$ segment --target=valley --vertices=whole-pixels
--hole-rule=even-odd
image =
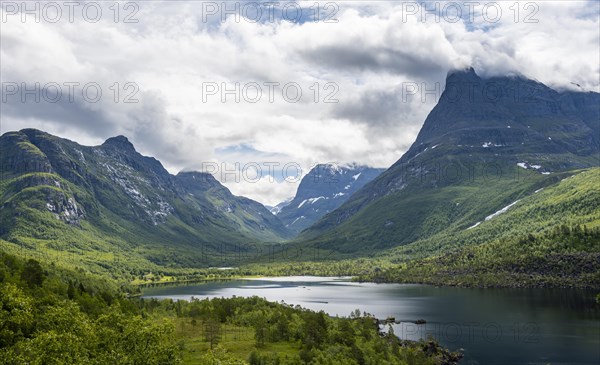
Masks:
[[[545,297],[552,315],[543,328],[566,328],[560,315],[574,316],[578,333],[593,345],[598,333],[590,330],[600,319],[594,298],[600,289],[600,182],[599,93],[558,92],[536,81],[517,76],[482,78],[470,68],[448,73],[446,89],[410,148],[387,170],[355,164],[317,164],[303,178],[294,197],[268,209],[257,201],[234,194],[209,173],[187,170],[171,175],[156,158],[141,155],[124,135],[110,138],[99,146],[87,146],[35,129],[5,132],[0,138],[0,204],[1,362],[8,364],[55,362],[70,348],[65,364],[102,364],[104,359],[123,364],[211,363],[234,364],[367,364],[370,357],[377,364],[454,364],[462,357],[492,364],[483,354],[493,350],[483,345],[474,348],[421,337],[394,336],[401,328],[383,331],[372,317],[405,316],[438,318],[434,322],[470,321],[468,313],[461,315],[453,305],[458,297],[465,307],[472,301],[486,321],[492,321],[498,307],[486,305],[495,298],[533,315]],[[583,364],[596,354],[582,349],[580,343],[562,339],[560,355],[551,357],[563,362],[581,355]],[[319,285],[288,282],[289,276],[346,277],[345,281]],[[556,344],[553,330],[543,334],[532,361],[540,361]],[[464,99],[471,87],[487,89],[492,85],[503,91],[491,100],[478,93]],[[562,297],[575,295],[578,315]],[[414,309],[410,301],[425,301],[432,306]],[[528,90],[524,99],[515,97],[512,90]],[[290,294],[291,289],[303,292],[302,301]],[[255,289],[247,280],[263,277]],[[394,295],[413,290],[425,295]],[[527,345],[516,350],[523,359]],[[87,332],[96,334],[88,341],[83,341]],[[239,330],[250,335],[238,339]],[[519,301],[536,303],[522,307]],[[448,93],[458,91],[462,99]]]

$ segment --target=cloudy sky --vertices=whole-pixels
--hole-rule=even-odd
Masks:
[[[442,90],[447,71],[472,65],[481,76],[519,73],[557,88],[578,88],[600,91],[600,1],[486,2],[451,2],[349,1],[317,3],[313,0],[304,2],[210,2],[192,1],[84,2],[73,5],[28,2],[27,15],[19,2],[2,2],[0,65],[2,88],[1,132],[33,127],[88,145],[101,144],[106,138],[121,134],[127,136],[141,153],[158,158],[172,174],[184,169],[211,169],[235,194],[247,196],[272,205],[296,193],[298,166],[303,174],[315,163],[356,163],[385,168],[395,162],[410,145]],[[220,172],[237,169],[243,173],[223,176]]]

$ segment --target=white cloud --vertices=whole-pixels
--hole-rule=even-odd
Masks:
[[[1,70],[2,82],[99,82],[105,93],[100,103],[87,103],[78,97],[74,103],[44,104],[3,104],[1,132],[33,126],[85,143],[99,143],[111,135],[126,134],[142,153],[157,157],[172,173],[184,168],[198,168],[205,160],[232,163],[236,159],[249,161],[275,157],[280,162],[297,162],[306,170],[316,162],[354,162],[385,168],[396,161],[412,142],[435,100],[421,101],[418,96],[403,100],[403,84],[414,83],[432,88],[438,82],[442,88],[446,71],[472,63],[478,72],[487,75],[518,72],[558,88],[572,88],[574,82],[589,90],[599,90],[599,15],[593,2],[537,2],[536,23],[515,22],[509,2],[501,3],[503,15],[497,23],[484,22],[479,15],[474,23],[437,21],[432,16],[424,23],[405,15],[401,2],[340,2],[336,23],[235,22],[232,16],[223,25],[214,17],[203,23],[202,2],[139,2],[138,23],[115,23],[110,12],[98,23],[86,22],[77,17],[74,23],[21,22],[17,16],[8,16],[8,21],[2,24]],[[208,82],[245,83],[270,81],[282,83],[296,82],[302,86],[303,98],[297,103],[285,102],[278,87],[274,102],[247,103],[221,102],[217,96],[202,102],[202,84]],[[269,203],[288,197],[297,187],[288,183],[271,183],[263,179],[257,183],[226,183],[233,191]],[[118,81],[122,87],[128,80],[139,85],[138,103],[129,104],[112,102],[109,86]],[[323,88],[328,81],[340,86],[335,96],[340,103],[323,103],[323,98],[332,90]],[[251,146],[242,157],[223,152],[236,145]],[[320,84],[319,103],[313,102],[314,93],[309,87]],[[521,1],[520,21],[527,14]],[[128,90],[121,90],[121,99]]]
[[[297,184],[284,181],[279,183],[274,183],[271,176],[266,175],[260,178],[258,181],[238,183],[227,183],[223,184],[230,189],[233,194],[246,197],[257,200],[266,205],[274,206],[288,198],[295,195],[297,188]]]

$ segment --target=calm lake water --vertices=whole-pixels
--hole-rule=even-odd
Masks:
[[[561,289],[557,290],[537,289],[475,289],[436,287],[423,285],[354,283],[345,278],[301,277],[280,277],[255,279],[211,282],[181,286],[165,286],[144,289],[144,297],[181,299],[244,296],[259,296],[271,301],[281,301],[315,310],[322,310],[331,315],[347,316],[355,309],[368,312],[381,319],[391,316],[402,323],[394,325],[395,334],[404,339],[417,339],[431,336],[450,349],[462,351],[465,355],[462,364],[508,365],[513,364],[600,364],[600,305],[595,305],[593,292]],[[412,323],[418,319],[425,319],[427,323],[419,325]]]

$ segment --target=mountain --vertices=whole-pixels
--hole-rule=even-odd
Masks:
[[[297,233],[310,226],[324,215],[334,210],[344,203],[353,193],[380,174],[383,170],[364,166],[352,165],[345,166],[333,164],[319,164],[310,170],[300,183],[295,196],[291,201],[287,203],[277,212],[277,216],[285,225],[290,230]]]
[[[564,179],[550,186],[533,191],[528,195],[467,228],[450,234],[440,233],[404,246],[397,247],[386,253],[386,257],[403,262],[403,257],[414,256],[416,252],[429,253],[440,242],[452,242],[452,250],[421,259],[409,260],[389,269],[371,273],[369,280],[392,282],[422,282],[438,285],[453,285],[487,287],[493,286],[512,287],[571,287],[600,288],[600,183],[600,168],[592,168],[587,170],[568,173]]]
[[[278,219],[259,203],[249,199],[235,196],[209,174],[194,172],[181,172],[173,177],[156,159],[140,155],[124,136],[110,138],[99,146],[89,147],[33,129],[25,129],[20,131],[4,133],[0,138],[0,219],[0,238],[19,246],[38,252],[45,250],[52,252],[70,251],[81,255],[103,253],[114,258],[115,252],[121,252],[129,261],[149,261],[156,264],[174,264],[195,267],[217,261],[229,252],[243,252],[248,244],[283,240],[291,234]]]
[[[347,253],[368,252],[404,245],[439,233],[461,231],[537,189],[560,181],[561,172],[600,165],[600,131],[600,93],[558,92],[536,81],[517,76],[481,78],[472,68],[449,73],[444,90],[438,103],[429,114],[416,140],[406,153],[391,167],[358,191],[339,208],[325,216],[300,235],[296,242]],[[446,242],[438,242],[438,246],[444,246]]]
[[[291,198],[288,198],[274,206],[265,206],[272,214],[276,215],[280,212],[282,208],[288,205],[289,205],[293,198],[294,197],[289,197]]]

